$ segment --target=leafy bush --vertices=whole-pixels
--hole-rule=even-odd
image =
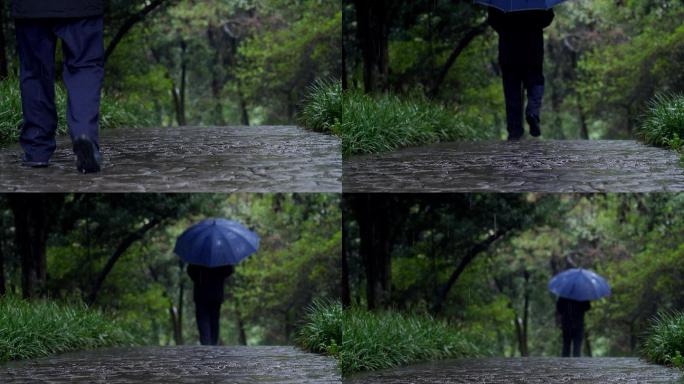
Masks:
[[[404,99],[389,94],[373,96],[350,91],[343,96],[343,117],[340,129],[343,142],[343,155],[380,153],[404,147],[421,145],[445,141],[478,139],[487,137],[485,131],[465,119],[455,111],[422,98]]]
[[[97,311],[87,309],[84,305],[62,304],[47,300],[33,301],[28,301],[12,296],[0,297],[0,361],[33,358],[71,351],[121,345],[133,345],[135,339],[125,326],[109,318]]]
[[[339,134],[339,128],[342,117],[342,110],[343,106],[342,101],[343,94],[341,81],[322,80],[316,82],[308,89],[308,93],[304,101],[304,107],[298,117],[301,124],[308,128],[319,132]]]
[[[472,356],[490,355],[492,352],[480,346],[485,344],[475,336],[426,315],[412,314],[403,314],[391,311],[375,313],[360,309],[343,310],[340,302],[316,301],[310,308],[306,317],[306,324],[300,329],[297,341],[300,346],[310,352],[326,354],[337,357],[342,374],[346,376],[355,372],[375,370],[410,364],[423,361]]]
[[[298,344],[308,351],[338,357],[339,349],[342,344],[342,326],[343,312],[341,303],[322,300],[317,300],[307,309],[306,319],[306,323],[299,331],[297,339]]]
[[[673,313],[661,313],[651,320],[645,341],[642,347],[642,354],[649,360],[656,363],[684,368],[684,312],[677,312]]]
[[[17,78],[0,81],[0,145],[5,145],[17,142],[23,120],[19,82]],[[100,120],[100,129],[109,129],[123,127],[138,127],[150,125],[149,121],[145,116],[145,112],[135,106],[104,94],[101,101]],[[58,83],[55,90],[57,111],[59,115],[57,135],[67,134],[67,128],[65,116],[67,96],[63,85]]]
[[[638,138],[648,144],[679,150],[684,149],[684,95],[678,94],[659,94],[650,101],[648,109],[643,118],[642,124],[636,129],[636,134]]]

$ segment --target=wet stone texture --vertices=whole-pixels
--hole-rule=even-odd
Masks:
[[[102,132],[101,141],[105,163],[101,174],[83,175],[77,173],[69,138],[58,139],[58,148],[51,161],[51,166],[45,169],[29,169],[20,166],[21,149],[18,145],[0,150],[0,192],[234,192],[341,192],[342,163],[339,140],[335,137],[288,126],[270,126],[266,127],[202,127],[119,129]]]
[[[569,359],[555,358],[489,358],[485,359],[464,359],[423,364],[360,375],[344,381],[348,384],[410,384],[437,383],[489,383],[493,384],[532,383],[536,384],[575,383],[595,384],[618,383],[624,384],[635,383],[677,383],[682,381],[682,372],[675,369],[647,364],[635,358],[573,358]]]
[[[676,152],[643,145],[634,141],[550,141],[527,140],[518,142],[488,141],[443,143],[420,147],[404,149],[386,154],[353,157],[344,163],[344,192],[588,192],[639,192],[684,191],[684,169],[680,164],[680,157]]]
[[[253,383],[341,383],[336,363],[332,358],[301,352],[292,347],[210,347],[189,346],[185,347],[155,347],[99,350],[60,355],[59,356],[0,365],[0,383],[26,383],[31,382],[54,383]]]

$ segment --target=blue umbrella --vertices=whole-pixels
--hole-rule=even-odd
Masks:
[[[605,279],[594,272],[579,268],[581,269],[570,269],[559,274],[553,277],[547,286],[550,291],[558,296],[577,301],[587,301],[596,300],[611,294],[611,288]]]
[[[258,250],[260,240],[259,236],[242,225],[233,221],[222,219],[207,219],[190,227],[177,239],[174,252],[187,263],[211,267],[216,267],[228,265],[235,265]]]
[[[532,10],[547,10],[562,2],[567,0],[475,0],[475,3],[490,7],[497,8],[504,12],[510,12]]]

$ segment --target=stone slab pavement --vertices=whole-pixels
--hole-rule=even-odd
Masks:
[[[509,384],[520,383],[543,384],[569,383],[602,384],[619,383],[623,384],[640,383],[682,383],[682,371],[646,363],[636,358],[485,358],[481,359],[463,359],[434,362],[358,375],[344,381],[347,384],[417,384],[438,383],[447,384],[454,383]]]
[[[42,382],[47,383],[179,383],[293,383],[341,383],[336,361],[331,358],[302,352],[292,347],[216,347],[184,346],[180,347],[154,347],[106,349],[71,353],[45,358],[8,363],[0,366],[0,382],[5,384]]]
[[[344,161],[343,182],[344,192],[393,192],[397,193],[448,192],[663,192],[684,191],[684,171],[680,157],[676,152],[644,145],[632,140],[570,141],[558,141],[524,140],[517,142],[493,141],[471,141],[444,143],[412,148],[408,148],[385,154],[353,157]]]
[[[51,166],[44,169],[28,169],[20,166],[21,149],[17,144],[0,150],[0,192],[341,192],[342,162],[339,138],[290,126],[261,126],[257,127],[200,127],[119,129],[102,131],[101,140],[105,164],[102,173],[91,175],[80,175],[76,170],[70,140],[62,137],[58,139],[58,148],[51,161]]]

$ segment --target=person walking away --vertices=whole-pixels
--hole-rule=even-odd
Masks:
[[[20,84],[22,101],[23,121],[20,137],[20,143],[24,151],[22,165],[30,167],[48,167],[50,159],[56,148],[57,113],[55,103],[55,52],[57,40],[61,39],[64,60],[63,79],[68,95],[66,120],[77,160],[76,164],[79,172],[85,173],[100,172],[102,157],[100,151],[98,134],[101,90],[104,77],[104,53],[103,28],[104,0],[12,0],[12,15],[15,19],[17,48],[20,64]]]
[[[499,35],[499,62],[502,73],[507,119],[508,141],[520,140],[524,134],[523,119],[523,92],[527,92],[527,107],[525,113],[526,120],[530,128],[530,136],[537,137],[541,135],[541,111],[545,81],[543,73],[544,49],[543,30],[551,24],[554,18],[553,10],[536,10],[505,13],[493,7],[487,9],[489,14],[488,22]]]
[[[234,271],[234,267],[229,265],[225,266],[212,268],[193,264],[189,264],[187,268],[187,272],[194,284],[193,296],[196,310],[196,320],[200,338],[201,345],[218,345],[219,333],[220,308],[224,299],[224,285],[225,281]]]
[[[589,301],[577,301],[560,297],[557,302],[557,314],[560,318],[560,322],[562,330],[563,347],[562,352],[562,357],[569,357],[571,352],[571,345],[573,357],[581,357],[581,351],[582,343],[584,336],[584,315],[591,307]]]

